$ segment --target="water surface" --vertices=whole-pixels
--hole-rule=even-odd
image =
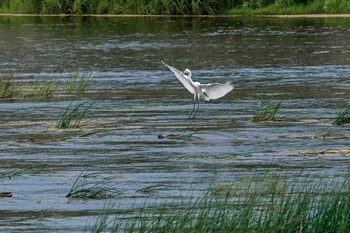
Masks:
[[[160,199],[173,200],[187,195],[190,188],[194,195],[199,195],[210,185],[223,181],[233,181],[255,174],[282,172],[290,178],[307,174],[312,177],[327,179],[345,176],[349,171],[349,125],[331,127],[319,138],[312,137],[319,126],[330,126],[339,111],[348,103],[349,95],[350,18],[274,18],[252,17],[207,18],[121,17],[112,18],[94,17],[16,17],[0,16],[0,74],[13,77],[17,82],[36,82],[47,76],[61,83],[72,72],[93,72],[88,92],[83,96],[57,96],[49,98],[0,99],[0,173],[30,168],[28,172],[9,178],[5,176],[0,179],[0,192],[12,192],[13,198],[0,198],[0,227],[8,232],[29,231],[83,232],[106,203],[106,199],[73,199],[65,197],[76,179],[84,169],[86,174],[97,173],[96,182],[103,181],[115,189],[115,198],[110,198],[122,215]],[[181,69],[191,68],[194,80],[206,83],[231,81],[236,88],[222,99],[201,103],[199,113],[186,132],[195,136],[187,140],[158,139],[158,135],[181,134],[188,123],[187,117],[192,107],[192,96],[159,60]],[[89,112],[80,130],[58,130],[53,127],[72,100],[95,98],[104,92],[99,103]],[[282,108],[277,115],[278,121],[254,123],[249,121],[261,100],[282,100]]]

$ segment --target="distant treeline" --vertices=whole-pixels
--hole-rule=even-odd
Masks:
[[[231,14],[296,14],[305,13],[350,13],[350,0],[0,0],[0,12],[5,13],[19,13],[42,14],[154,14],[177,15],[198,15]]]

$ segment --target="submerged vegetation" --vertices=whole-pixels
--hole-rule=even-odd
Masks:
[[[230,183],[220,184],[209,189],[207,193],[198,198],[193,197],[189,199],[182,200],[178,203],[164,204],[162,208],[155,210],[148,209],[142,210],[132,218],[118,218],[118,215],[113,215],[113,205],[109,208],[105,208],[105,214],[97,218],[92,228],[92,232],[136,232],[335,232],[344,233],[350,231],[350,186],[349,177],[334,179],[329,183],[315,182],[305,182],[301,184],[298,180],[287,181],[282,175],[268,175],[264,177],[252,176],[237,183]]]
[[[69,0],[2,0],[0,3],[0,12],[13,13],[50,14],[141,14],[188,15],[204,15],[227,14],[317,14],[350,13],[350,2],[347,0],[256,0],[239,0],[235,1],[223,0],[172,0],[170,1],[158,0]]]
[[[272,121],[275,120],[275,117],[277,113],[281,106],[281,100],[277,101],[261,101],[257,109],[254,113],[253,117],[249,120],[252,122],[268,121]]]

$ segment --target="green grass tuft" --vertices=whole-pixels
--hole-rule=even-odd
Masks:
[[[37,83],[30,88],[29,87],[29,92],[31,92],[33,97],[47,97],[45,98],[51,97],[57,92],[56,90],[55,81],[51,80],[46,78]],[[30,95],[31,94],[26,95],[29,97]]]
[[[0,98],[11,98],[17,96],[19,92],[18,89],[16,81],[15,83],[12,77],[7,77],[1,76],[0,79]]]
[[[56,128],[61,129],[67,129],[78,128],[81,126],[81,122],[82,120],[92,107],[98,102],[96,98],[92,100],[84,100],[77,103],[74,101],[72,101],[63,114],[60,119],[56,126]]]
[[[14,81],[13,77],[7,77],[1,76],[0,79],[0,98],[11,98],[20,97],[24,98],[37,97],[45,97],[47,98],[53,96],[53,95],[56,91],[55,82],[51,79],[46,78],[48,77],[41,78],[43,79],[38,82],[32,83],[26,83],[22,84],[15,81]]]
[[[6,178],[11,179],[14,177],[23,175],[28,174],[41,174],[46,173],[48,172],[46,168],[43,168],[43,166],[47,164],[44,163],[39,163],[32,166],[24,168],[19,169],[15,169],[8,171],[4,172],[0,172],[0,179],[2,179]]]
[[[350,107],[347,107],[343,109],[337,113],[337,117],[332,124],[333,125],[342,125],[350,123]]]
[[[76,93],[83,95],[88,85],[90,80],[91,80],[92,72],[84,72],[81,74],[80,75],[77,71],[76,73],[72,73],[67,79],[65,86],[65,90],[67,94],[71,94]]]
[[[71,94],[77,94],[84,95],[92,76],[92,72],[87,72],[79,73],[70,73],[63,84],[55,81],[54,78],[47,76],[38,77],[39,81],[25,83],[21,82],[17,82],[12,76],[0,76],[0,98],[20,98],[43,97],[48,98],[60,93]]]
[[[268,121],[272,121],[275,120],[275,117],[277,113],[281,106],[282,101],[280,100],[278,101],[261,101],[258,108],[254,113],[253,117],[249,120],[252,122]]]
[[[93,199],[107,198],[114,197],[113,192],[114,194],[115,190],[102,181],[96,182],[97,181],[92,182],[90,181],[89,183],[89,175],[83,175],[86,169],[79,174],[79,175],[73,184],[70,190],[66,196],[66,197],[75,198],[95,198]],[[95,173],[92,178],[96,180],[98,178]]]

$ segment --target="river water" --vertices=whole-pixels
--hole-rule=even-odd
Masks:
[[[89,72],[92,77],[85,95],[56,95],[50,98],[22,98],[0,99],[0,192],[12,192],[12,197],[0,197],[0,229],[9,232],[84,232],[108,202],[113,202],[122,216],[158,199],[175,200],[191,191],[192,195],[199,195],[211,185],[224,181],[235,181],[254,174],[282,173],[287,177],[305,176],[327,179],[344,176],[349,173],[350,163],[349,125],[331,126],[339,111],[347,105],[350,95],[350,18],[278,18],[256,17],[19,17],[0,16],[0,75],[12,77],[17,82],[40,82],[44,76],[61,83],[71,72]],[[193,80],[206,83],[231,81],[235,88],[223,98],[201,103],[197,117],[190,124],[187,118],[192,108],[192,96],[163,64],[160,60],[181,70],[191,69]],[[94,98],[99,99],[83,120],[83,126],[77,130],[57,130],[54,126],[72,101],[90,100]],[[65,197],[80,173],[91,182],[102,183],[113,189],[113,197],[106,199],[78,199]],[[283,100],[275,121],[253,123],[249,121],[262,100]],[[158,139],[158,135],[182,134],[189,123],[186,135],[194,134],[186,140],[172,139]],[[323,128],[320,137],[313,137],[316,130]]]

